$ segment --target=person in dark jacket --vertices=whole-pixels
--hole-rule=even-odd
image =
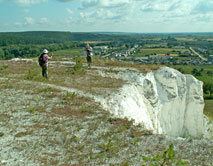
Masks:
[[[91,68],[92,58],[91,57],[92,53],[92,49],[88,43],[86,46],[87,59],[86,57],[87,60],[88,68]]]
[[[45,48],[40,56],[39,61],[39,63],[42,69],[42,76],[47,79],[48,79],[48,60],[51,60],[53,56],[53,54],[51,54],[50,58],[48,55],[48,50],[46,49]]]

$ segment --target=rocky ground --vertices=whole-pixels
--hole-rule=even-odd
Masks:
[[[173,138],[161,135],[153,135],[152,132],[144,130],[141,126],[134,126],[129,120],[112,117],[107,110],[102,109],[99,103],[95,102],[95,98],[104,98],[123,85],[126,81],[108,77],[109,74],[117,75],[118,71],[110,68],[95,67],[89,70],[83,76],[80,74],[70,74],[69,64],[61,64],[53,63],[49,70],[49,81],[42,80],[38,74],[40,75],[40,68],[32,62],[17,62],[9,63],[4,61],[1,66],[6,66],[0,70],[0,165],[13,166],[35,166],[46,165],[50,166],[55,165],[61,166],[82,165],[131,165],[129,166],[151,165],[147,163],[155,161],[144,161],[142,156],[151,157],[162,153],[168,148],[169,144],[174,144],[174,148],[176,155],[176,159],[181,159],[187,162],[187,165],[198,165],[209,166],[213,165],[213,141],[203,139],[199,140],[188,138]]]

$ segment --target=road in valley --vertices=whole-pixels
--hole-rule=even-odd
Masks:
[[[193,52],[191,53],[193,53],[198,56],[201,60],[207,61],[207,59],[203,57],[193,49],[192,48],[191,46],[189,49]]]

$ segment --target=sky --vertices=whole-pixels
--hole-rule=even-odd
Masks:
[[[168,32],[213,32],[213,0],[0,0],[0,32],[38,31],[58,31],[81,32],[129,32],[150,33],[157,32],[155,33]]]

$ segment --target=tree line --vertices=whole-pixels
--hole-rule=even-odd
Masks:
[[[79,41],[77,42],[88,41],[124,41],[124,40],[128,41],[137,40],[141,39],[141,36],[133,35],[122,34],[118,34],[92,33],[82,33],[62,32],[40,31],[33,31],[31,32],[14,32],[0,33],[0,46],[7,46],[13,44],[39,44],[37,45],[46,44],[59,43],[70,42]]]
[[[49,48],[47,49],[51,52],[59,50],[75,48],[84,47],[85,45],[85,43],[75,42],[65,42],[67,43],[53,44],[37,45],[33,44],[23,45],[25,44],[21,44],[15,45],[17,44],[1,47],[0,48],[0,59],[4,60],[8,60],[14,58],[22,58],[33,57],[37,57],[41,52],[44,48]]]

